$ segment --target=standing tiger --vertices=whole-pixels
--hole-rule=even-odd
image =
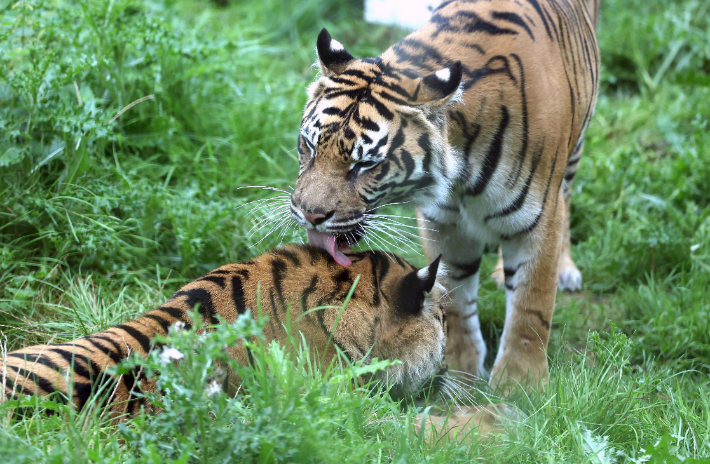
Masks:
[[[318,361],[327,366],[337,356],[336,346],[353,361],[372,359],[399,359],[401,363],[390,366],[380,375],[389,382],[393,397],[411,396],[432,381],[436,387],[448,370],[443,360],[446,335],[445,314],[440,303],[441,290],[435,287],[439,260],[419,270],[397,256],[376,251],[349,254],[350,268],[339,267],[324,250],[308,245],[290,245],[243,263],[223,266],[184,286],[163,305],[133,320],[70,342],[34,346],[8,353],[0,362],[0,377],[4,382],[4,398],[14,398],[20,395],[63,393],[79,408],[83,407],[100,386],[110,383],[108,390],[114,392],[109,402],[113,416],[135,414],[146,404],[141,392],[154,392],[155,379],[135,374],[124,374],[118,380],[103,371],[135,352],[145,356],[152,348],[152,339],[159,334],[167,334],[169,327],[180,321],[188,330],[194,324],[187,312],[197,307],[205,325],[220,324],[219,316],[229,324],[249,308],[256,308],[259,289],[262,313],[270,318],[263,331],[266,342],[276,340],[288,348],[288,335],[285,327],[289,310],[292,330],[301,332]],[[230,355],[244,365],[251,364],[251,353],[241,344],[228,347]],[[346,308],[338,320],[339,309],[359,274],[360,279]],[[229,373],[227,391],[233,395],[241,383],[234,373]],[[309,308],[330,307],[305,314]],[[71,392],[67,383],[68,374],[71,378]]]
[[[598,13],[598,0],[456,0],[443,2],[434,12],[429,22],[375,58],[356,59],[323,28],[317,40],[318,64],[323,75],[310,86],[298,142],[300,173],[291,200],[291,215],[308,230],[310,242],[327,250],[344,267],[351,262],[341,251],[352,239],[367,233],[367,219],[377,207],[394,202],[412,201],[416,206],[427,259],[440,255],[452,274],[450,289],[455,304],[450,308],[450,333],[446,350],[450,363],[474,374],[483,374],[486,349],[480,329],[477,301],[480,263],[485,244],[498,243],[501,251],[500,280],[506,291],[506,318],[500,346],[491,374],[491,385],[544,382],[548,374],[546,354],[557,288],[575,290],[581,287],[581,275],[570,255],[569,221],[571,188],[582,153],[584,133],[592,116],[597,97],[600,65],[595,29]]]

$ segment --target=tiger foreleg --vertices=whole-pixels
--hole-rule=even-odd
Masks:
[[[484,246],[460,234],[457,227],[424,220],[418,212],[420,230],[419,230],[427,259],[430,262],[441,254],[446,270],[445,276],[441,281],[447,291],[447,296],[443,298],[444,308],[447,314],[448,328],[446,347],[446,358],[449,366],[478,376],[485,376],[484,363],[486,352],[486,347],[481,331],[478,310],[478,288],[481,258]]]
[[[493,368],[490,382],[493,387],[504,386],[506,391],[518,384],[522,384],[534,387],[547,380],[548,366],[546,354],[554,309],[557,286],[557,274],[562,234],[562,222],[564,218],[564,204],[561,191],[556,202],[550,202],[550,209],[544,211],[536,228],[521,237],[514,237],[501,243],[505,267],[506,317],[499,349]]]

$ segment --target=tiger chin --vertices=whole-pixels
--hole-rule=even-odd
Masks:
[[[313,358],[327,367],[338,355],[336,347],[354,362],[375,358],[401,361],[379,372],[374,380],[382,380],[394,399],[409,397],[438,383],[437,377],[446,375],[447,369],[444,359],[446,336],[446,314],[441,304],[441,291],[436,283],[439,259],[419,270],[398,256],[378,251],[347,253],[353,265],[347,268],[339,267],[324,250],[308,245],[292,245],[277,249],[246,262],[223,266],[185,285],[163,305],[133,320],[70,342],[33,346],[8,353],[0,363],[6,399],[16,398],[21,395],[48,395],[59,391],[70,399],[77,408],[83,408],[100,384],[105,388],[107,379],[113,383],[109,391],[115,392],[107,404],[114,418],[137,414],[142,408],[151,409],[142,393],[155,391],[155,380],[135,375],[112,378],[106,371],[134,352],[145,356],[155,347],[151,342],[157,334],[165,335],[176,323],[189,330],[195,324],[188,313],[197,307],[202,319],[201,326],[232,322],[251,308],[256,308],[259,292],[262,313],[270,318],[264,329],[265,342],[278,341],[288,349],[289,343],[284,321],[289,310],[292,330],[300,331],[311,351],[319,354]],[[230,355],[244,365],[249,365],[251,354],[241,343],[227,348]],[[230,371],[226,390],[236,395],[241,380]],[[359,281],[349,302],[338,321],[339,308],[359,275]],[[71,373],[71,391],[67,391],[67,373]],[[306,313],[310,308],[330,306],[326,309]]]

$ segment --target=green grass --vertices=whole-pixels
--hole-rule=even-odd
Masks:
[[[366,396],[340,385],[333,374],[313,372],[289,357],[268,356],[270,376],[254,377],[251,392],[238,401],[194,397],[195,421],[213,417],[200,427],[179,421],[186,405],[159,419],[140,418],[116,428],[95,410],[77,412],[45,402],[59,413],[47,418],[33,399],[22,421],[8,418],[9,406],[0,406],[0,458],[5,462],[175,462],[197,461],[312,462],[645,462],[708,462],[710,449],[710,95],[710,7],[703,1],[603,0],[599,34],[603,65],[602,94],[586,140],[585,154],[574,188],[572,232],[574,254],[585,278],[583,293],[559,296],[550,348],[551,377],[547,391],[513,398],[526,419],[493,441],[421,442],[412,432],[413,411],[400,411],[384,398]],[[249,258],[279,243],[278,235],[259,242],[267,229],[248,234],[256,220],[244,203],[269,196],[274,192],[239,188],[248,184],[287,188],[297,177],[295,143],[307,86],[312,81],[315,38],[324,25],[357,56],[376,55],[405,33],[363,23],[359,7],[337,1],[237,2],[223,10],[203,0],[114,1],[0,0],[0,327],[10,350],[32,343],[69,340],[131,318],[159,304],[184,283],[221,264]],[[484,278],[480,299],[485,334],[493,357],[504,319],[504,295]],[[484,257],[484,273],[493,270],[495,253]],[[304,239],[300,230],[284,234],[286,242]],[[412,251],[407,257],[421,264],[423,259]],[[200,378],[190,387],[200,393]]]

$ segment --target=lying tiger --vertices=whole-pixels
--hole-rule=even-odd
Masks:
[[[325,249],[344,267],[350,262],[339,248],[367,233],[378,207],[395,202],[411,202],[417,207],[424,247],[429,261],[440,254],[451,274],[450,336],[446,350],[451,364],[474,374],[483,375],[486,350],[479,323],[478,290],[481,259],[486,244],[500,244],[501,259],[495,276],[506,290],[506,319],[490,383],[513,386],[526,381],[534,385],[548,377],[546,350],[550,334],[557,288],[579,290],[582,278],[570,254],[569,221],[572,184],[582,155],[584,134],[595,108],[600,75],[600,62],[595,30],[599,8],[599,0],[452,0],[441,2],[428,23],[374,58],[356,59],[324,29],[317,39],[318,64],[322,75],[310,86],[298,140],[300,171],[290,208],[293,218],[308,231],[310,242]]]
[[[179,322],[189,329],[194,324],[187,312],[197,307],[205,325],[220,324],[219,316],[228,323],[234,322],[240,314],[257,305],[257,288],[261,290],[261,312],[270,319],[264,330],[265,341],[276,340],[287,346],[286,312],[290,311],[291,330],[300,330],[310,348],[320,354],[316,359],[326,367],[337,355],[336,346],[354,362],[373,358],[401,360],[378,375],[390,386],[390,393],[395,398],[413,395],[426,386],[436,386],[447,373],[444,352],[446,337],[446,315],[441,304],[441,291],[436,284],[439,259],[419,270],[398,256],[377,251],[347,254],[353,265],[347,268],[339,267],[324,250],[308,245],[291,245],[242,263],[223,266],[184,286],[163,305],[136,319],[70,342],[34,346],[11,352],[0,363],[6,398],[15,398],[19,395],[48,395],[58,391],[70,398],[77,408],[82,408],[101,384],[106,392],[105,380],[110,377],[114,384],[107,391],[114,391],[109,406],[114,417],[134,415],[147,405],[141,392],[154,392],[155,379],[123,374],[118,380],[104,372],[134,352],[145,356],[152,349],[151,340],[158,334],[167,334],[170,327]],[[241,344],[228,347],[230,355],[244,365],[249,365],[251,353]],[[470,419],[477,424],[487,425],[499,419],[487,410],[473,410]],[[235,395],[241,380],[231,371],[228,375],[227,392]],[[359,274],[360,279],[348,304],[336,326],[339,310]],[[67,392],[67,372],[72,372],[72,390]],[[332,308],[313,311],[300,318],[309,309],[324,306]]]

